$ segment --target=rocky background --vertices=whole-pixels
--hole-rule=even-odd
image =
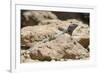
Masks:
[[[85,60],[89,59],[89,54],[90,50],[89,45],[89,41],[90,37],[89,36],[90,32],[89,21],[89,14],[87,13],[83,13],[65,12],[60,12],[42,11],[25,10],[21,10],[21,53],[20,57],[21,59],[21,63],[26,63],[44,61],[59,61],[76,60]]]

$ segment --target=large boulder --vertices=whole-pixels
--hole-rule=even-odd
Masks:
[[[20,53],[22,54],[21,57],[22,58],[21,60],[22,62],[26,62],[49,61],[54,60],[54,61],[58,60],[62,61],[62,60],[66,61],[64,60],[74,59],[72,60],[80,59],[84,59],[89,58],[89,39],[90,39],[89,35],[90,31],[89,30],[89,26],[80,21],[75,19],[71,19],[64,21],[57,19],[53,18],[55,19],[45,19],[39,22],[38,25],[26,26],[22,28],[21,29],[21,50],[24,50],[24,53]]]
[[[36,60],[36,59],[44,61],[45,60],[49,61],[54,60],[69,59],[78,59],[87,58],[89,55],[87,50],[83,47],[76,41],[74,41],[71,37],[70,39],[70,35],[66,34],[58,36],[55,40],[49,41],[48,42],[39,44],[34,46],[29,49],[30,51],[30,55],[31,59]]]
[[[28,26],[21,29],[21,44],[22,46],[30,47],[37,43],[37,42],[42,41],[44,40],[44,42],[49,40],[48,39],[51,39],[55,37],[55,35],[59,34],[59,33],[61,33],[61,31],[57,30],[55,27],[52,26],[48,26],[48,25],[40,25],[40,26]],[[47,39],[47,40],[46,40]]]
[[[57,16],[51,12],[47,11],[23,11],[21,15],[22,16],[21,21],[22,21],[21,24],[22,27],[29,26],[38,25],[38,23],[44,20],[48,19],[52,20],[53,19],[57,19]]]

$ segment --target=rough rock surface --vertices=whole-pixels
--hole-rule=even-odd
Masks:
[[[24,19],[22,18],[21,26],[22,24],[21,33],[21,63],[33,62],[46,61],[66,61],[70,59],[73,60],[88,59],[89,57],[90,48],[89,45],[90,45],[89,43],[90,39],[89,34],[90,33],[89,29],[89,25],[87,24],[85,24],[81,21],[74,19],[61,20],[57,18],[57,16],[51,12],[45,11],[26,11],[23,13]]]
[[[38,23],[44,20],[48,19],[52,20],[53,19],[57,19],[57,16],[52,13],[48,11],[26,11],[22,13],[22,25],[21,23],[22,27],[29,26],[37,25]]]
[[[73,32],[72,35],[72,37],[80,43],[84,48],[88,48],[89,42],[89,33],[90,33],[89,29],[90,29],[88,25],[81,22],[82,21],[72,20],[73,21],[69,20],[73,23],[75,23],[75,21],[78,26]]]
[[[33,26],[35,27],[31,26],[28,26],[23,28],[21,31],[22,45],[25,46],[31,47],[33,45],[37,42],[44,40],[47,38],[50,38],[48,39],[53,38],[55,38],[53,37],[59,33],[60,33],[62,32],[58,30],[54,27],[46,25],[42,25],[44,26]]]
[[[58,60],[59,60],[63,58],[66,59],[78,59],[82,58],[87,57],[89,56],[88,51],[84,48],[77,42],[70,38],[70,35],[66,34],[59,36],[54,40],[44,43],[41,44],[37,46],[38,45],[33,46],[31,49],[30,55],[32,59],[46,60],[47,59],[48,60],[53,60],[51,59]],[[45,59],[43,58],[47,58]]]
[[[65,21],[55,20],[46,20],[43,22],[39,23],[39,25],[37,26],[31,26],[23,27],[21,30],[21,40],[22,46],[30,47],[36,43],[37,42],[44,40],[46,40],[46,38],[49,39],[55,38],[56,36],[66,31],[67,33],[67,28],[68,28],[70,24]],[[47,23],[50,22],[50,24]],[[43,24],[45,25],[42,25]]]

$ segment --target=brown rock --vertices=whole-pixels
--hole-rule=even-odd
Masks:
[[[22,13],[22,20],[21,18],[22,23],[21,21],[22,25],[21,23],[22,27],[29,26],[37,25],[38,23],[44,20],[48,19],[52,20],[53,19],[57,19],[56,14],[55,16],[52,12],[46,11],[26,11]]]
[[[67,34],[63,34],[65,35],[62,35],[58,37],[54,40],[44,43],[40,44],[41,45],[36,45],[32,47],[31,48],[30,55],[32,59],[36,59],[41,60],[42,57],[42,60],[47,60],[50,59],[48,60],[55,59],[53,60],[68,59],[78,59],[76,58],[80,59],[85,58],[89,56],[88,51],[84,48],[77,42],[72,40],[70,37],[71,36]]]
[[[68,20],[66,21],[62,21],[54,18],[53,17],[51,21],[51,19],[43,18],[43,20],[41,19],[36,19],[39,21],[38,25],[32,26],[27,26],[22,28],[21,31],[21,50],[26,49],[27,49],[22,55],[22,52],[21,52],[23,60],[20,61],[24,62],[28,62],[41,61],[49,61],[56,60],[54,61],[58,60],[57,61],[72,59],[84,59],[89,57],[89,47],[88,49],[89,43],[89,37],[90,39],[89,35],[90,31],[89,33],[89,26],[85,24],[84,24],[80,21],[73,19]],[[29,19],[27,19],[31,16],[26,17],[27,20],[31,20]],[[42,17],[41,14],[40,16]]]
[[[54,27],[46,25],[42,25],[38,26],[28,26],[21,29],[21,42],[22,46],[30,47],[36,43],[43,40],[46,40],[46,38],[51,38],[55,37],[56,33],[57,34],[62,32],[58,30]]]

